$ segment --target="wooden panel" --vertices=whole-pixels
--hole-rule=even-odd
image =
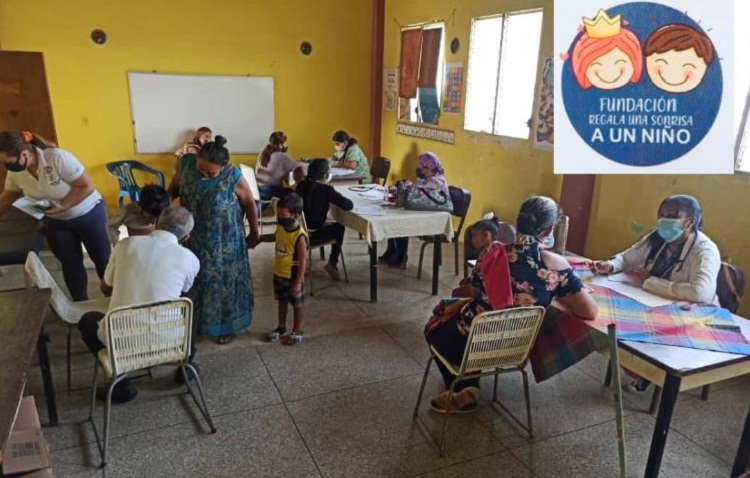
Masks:
[[[569,216],[570,220],[566,249],[571,252],[582,255],[584,251],[588,228],[596,176],[592,175],[565,175],[563,181],[561,195],[560,205],[565,214]]]
[[[371,59],[371,93],[370,136],[371,140],[370,157],[371,162],[380,155],[381,149],[382,105],[383,94],[382,90],[383,74],[384,30],[385,0],[373,0],[372,46]]]
[[[19,131],[26,130],[35,132],[54,142],[57,142],[42,52],[22,52],[0,51],[0,131],[11,130]]]

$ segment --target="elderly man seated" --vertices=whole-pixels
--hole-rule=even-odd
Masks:
[[[136,305],[151,302],[169,300],[177,298],[190,289],[200,268],[199,260],[191,251],[180,245],[188,239],[194,224],[193,217],[187,209],[180,207],[166,207],[158,218],[155,231],[148,235],[128,237],[120,241],[113,250],[101,284],[102,293],[111,297],[110,308]],[[102,322],[104,314],[97,312],[89,312],[82,317],[79,326],[84,342],[95,356],[106,347],[106,325]],[[113,390],[112,400],[117,403],[124,403],[136,397],[137,391],[130,380],[126,378],[117,384]],[[106,395],[106,387],[97,391],[97,396],[103,399]],[[185,379],[180,375],[177,381]]]

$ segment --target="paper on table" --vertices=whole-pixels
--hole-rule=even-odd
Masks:
[[[356,170],[352,169],[333,167],[329,169],[333,177],[334,176],[345,176],[352,175],[356,173]]]
[[[35,207],[37,205],[37,201],[28,197],[24,196],[14,202],[13,206],[36,219],[40,220],[44,217],[44,213]]]
[[[385,215],[385,210],[381,206],[377,205],[373,205],[369,206],[361,206],[356,209],[356,213],[363,215],[378,216]]]
[[[384,190],[372,189],[367,191],[359,193],[359,196],[369,200],[377,200],[382,201],[384,198]]]
[[[676,301],[657,296],[645,291],[641,288],[626,282],[625,273],[618,273],[607,276],[598,276],[593,279],[591,283],[593,285],[608,288],[639,302],[648,307],[659,307],[675,303]]]

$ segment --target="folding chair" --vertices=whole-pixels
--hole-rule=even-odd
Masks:
[[[327,241],[313,245],[309,239],[308,242],[308,269],[307,269],[309,280],[309,290],[310,296],[314,296],[313,282],[312,263],[313,249],[317,248],[321,248],[321,260],[324,260],[323,248],[331,245],[336,244],[336,240],[332,239]],[[342,248],[340,256],[343,272],[344,272],[345,282],[349,283],[348,275],[345,263],[344,253]],[[308,228],[304,212],[301,217],[301,222],[304,229],[310,236],[311,232]]]
[[[453,206],[452,216],[460,218],[458,227],[453,237],[449,242],[445,236],[440,237],[443,243],[453,243],[454,249],[455,275],[459,275],[459,241],[471,201],[471,193],[467,190],[459,187],[449,186],[449,191]],[[424,241],[420,249],[420,256],[418,266],[417,279],[421,278],[421,274],[425,248],[435,240],[432,236],[419,236],[420,240]]]
[[[494,379],[493,401],[533,438],[533,434],[528,377],[525,368],[544,316],[545,310],[542,306],[512,308],[481,313],[474,318],[471,325],[463,358],[460,364],[453,364],[441,355],[434,347],[430,346],[431,356],[427,363],[413,415],[413,420],[419,419],[419,408],[432,361],[439,360],[456,378],[448,389],[452,395],[455,385],[464,379],[479,378],[492,375]],[[508,410],[500,401],[497,396],[498,375],[509,372],[520,372],[523,378],[525,405],[526,403],[527,424],[525,425]],[[439,440],[437,444],[441,457],[444,453],[445,434],[448,420],[451,413],[450,408],[445,415]]]
[[[54,313],[63,321],[67,328],[66,362],[67,394],[71,393],[71,333],[85,313],[95,311],[106,313],[109,306],[110,298],[105,298],[74,302],[67,297],[35,252],[29,252],[24,266],[27,277],[28,285],[40,288],[51,288],[52,294],[50,305]]]
[[[101,459],[100,467],[105,468],[109,436],[112,394],[114,387],[131,373],[160,365],[178,365],[182,371],[187,389],[209,426],[211,433],[215,433],[216,429],[207,407],[200,379],[197,371],[188,361],[192,340],[193,303],[185,297],[172,300],[126,307],[118,307],[108,312],[101,324],[106,326],[107,338],[107,347],[100,351],[95,362],[92,384],[92,398],[89,418],[94,432]],[[103,445],[94,418],[97,398],[96,396],[98,371],[101,366],[109,382],[103,420]],[[192,372],[198,392],[198,398],[190,385],[190,376]]]
[[[138,161],[132,160],[123,160],[114,162],[107,163],[106,167],[109,172],[117,178],[120,187],[119,196],[119,203],[120,209],[124,209],[124,198],[128,197],[133,203],[138,202],[140,195],[141,186],[139,186],[132,171],[139,171],[142,173],[153,175],[161,187],[165,188],[165,178],[163,173],[144,164]]]

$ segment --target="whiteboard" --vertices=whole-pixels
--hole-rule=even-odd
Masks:
[[[136,154],[173,153],[186,142],[192,140],[195,129],[202,126],[209,126],[215,135],[219,134],[227,138],[227,147],[231,153],[247,154],[260,152],[268,142],[268,138],[274,130],[274,110],[273,77],[192,75],[128,72],[128,79]]]

